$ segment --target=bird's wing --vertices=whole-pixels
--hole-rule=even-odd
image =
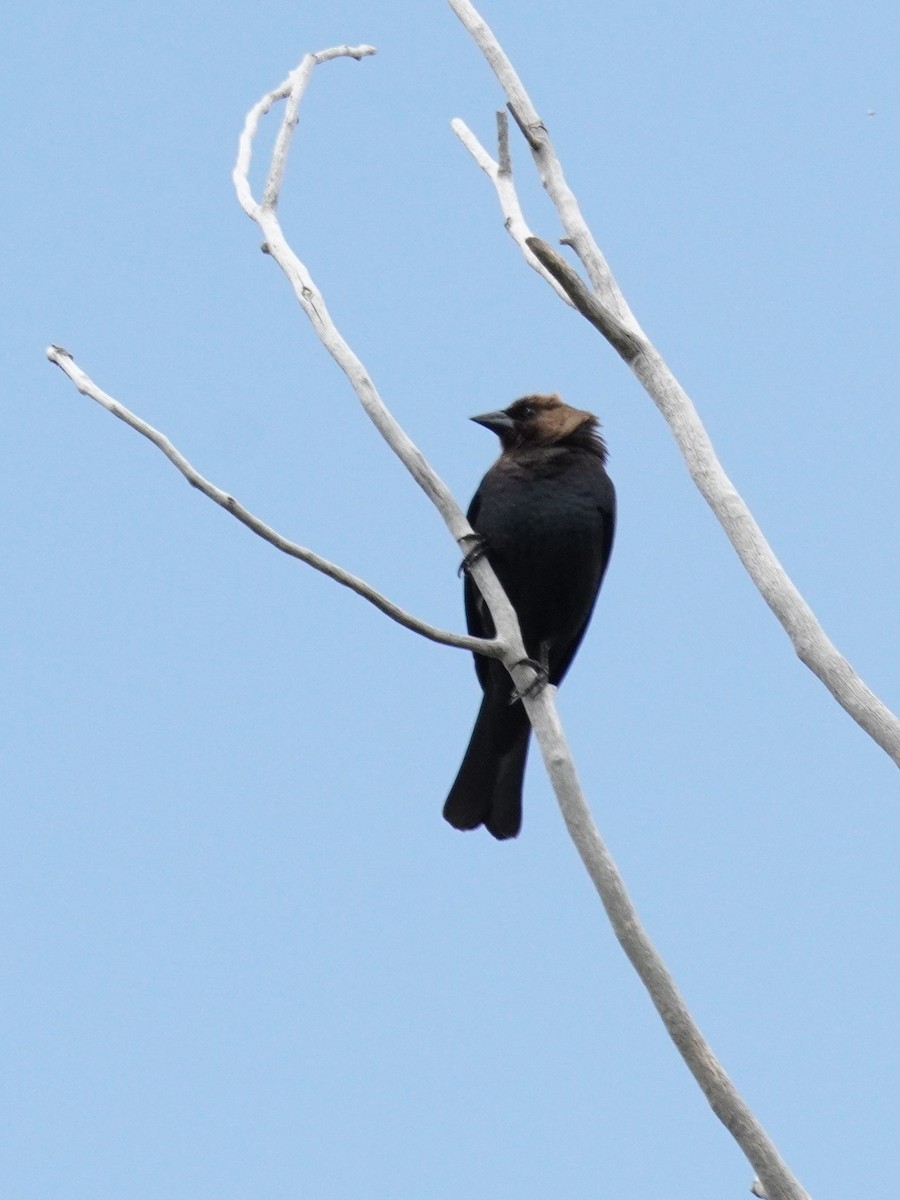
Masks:
[[[466,620],[469,633],[475,636],[489,638],[494,636],[495,628],[487,606],[478,589],[467,572],[464,581],[464,599]],[[490,661],[482,655],[476,654],[473,657],[477,676],[483,689],[486,685]],[[467,512],[467,518],[472,526],[476,530],[481,501],[481,488],[474,495]]]
[[[612,481],[604,475],[598,497],[598,510],[597,575],[592,599],[579,626],[564,644],[556,647],[552,658],[551,681],[558,683],[566,673],[581,643],[590,620],[611,555],[615,532],[616,516],[616,497]]]

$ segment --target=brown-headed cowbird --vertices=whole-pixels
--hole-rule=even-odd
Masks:
[[[558,396],[534,395],[517,400],[506,409],[471,418],[499,435],[502,453],[481,482],[466,515],[517,613],[527,654],[544,667],[548,682],[557,686],[567,672],[587,627],[612,549],[616,512],[614,487],[605,470],[606,448],[593,415],[566,405]],[[443,810],[444,818],[457,829],[473,829],[483,824],[496,839],[514,838],[521,828],[523,779],[531,727],[521,700],[513,699],[510,675],[500,661],[475,654],[475,667],[484,695],[468,748]],[[474,636],[491,637],[496,633],[490,614],[475,584],[465,576],[465,605],[468,629]]]

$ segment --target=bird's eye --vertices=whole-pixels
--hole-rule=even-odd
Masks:
[[[521,419],[530,419],[535,415],[535,411],[534,407],[530,405],[526,405],[521,408],[519,415]]]

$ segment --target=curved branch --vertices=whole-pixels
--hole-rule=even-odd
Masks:
[[[233,179],[239,202],[249,217],[257,223],[264,237],[263,248],[276,262],[287,278],[301,307],[309,319],[319,339],[347,377],[367,414],[444,517],[456,539],[473,533],[448,488],[425,461],[421,453],[389,411],[364,366],[339,331],[328,310],[323,296],[306,266],[289,245],[277,216],[277,207],[286,157],[297,120],[300,100],[316,65],[342,54],[361,57],[363,53],[375,53],[371,46],[352,49],[344,48],[307,55],[289,78],[250,110],[239,143],[238,157],[233,172]],[[254,200],[248,178],[253,142],[260,119],[278,98],[287,100],[262,201]]]
[[[367,583],[312,551],[286,538],[242,506],[235,498],[204,478],[165,436],[97,386],[63,347],[53,345],[46,350],[47,358],[61,369],[75,385],[80,393],[89,397],[153,443],[178,470],[191,485],[228,512],[259,536],[284,553],[305,563],[364,598],[397,623],[437,643],[468,650],[488,656],[502,658],[506,649],[505,643],[498,639],[483,639],[442,630],[409,614]]]
[[[590,289],[567,262],[542,239],[526,238],[526,245],[572,303],[609,341],[628,364],[670,426],[694,482],[713,511],[758,590],[787,633],[801,661],[810,668],[852,718],[900,767],[900,720],[867,685],[830,640],[766,540],[749,509],[721,465],[693,403],[632,314],[566,182],[549,135],[515,71],[489,27],[467,0],[448,1],[487,59],[530,146],[543,183],[555,205],[570,245],[585,267],[591,283]]]
[[[265,187],[263,204],[275,206],[283,180],[291,134],[299,118],[299,107],[314,68],[318,64],[341,57],[350,57],[357,61],[377,53],[375,47],[363,44],[355,47],[344,45],[306,55],[297,68],[277,87],[264,95],[248,112],[239,140],[238,159],[232,176],[241,206],[253,219],[258,206],[251,193],[248,177],[252,154],[252,144],[261,120],[278,101],[291,98],[291,105],[275,146]]]
[[[337,57],[361,58],[376,52],[371,46],[343,47],[308,55],[283,83],[260,100],[248,113],[240,139],[232,178],[241,207],[264,234],[263,248],[284,272],[298,302],[311,323],[318,338],[347,378],[368,417],[438,510],[461,550],[475,535],[452,493],[389,411],[367,370],[337,327],[310,272],[288,243],[276,213],[286,158],[298,116],[300,101],[316,65]],[[486,601],[493,618],[499,657],[510,671],[517,688],[524,690],[537,678],[532,668],[524,665],[527,657],[515,612],[485,556],[473,563],[469,572]],[[261,119],[277,100],[287,100],[261,202],[254,198],[249,181],[253,142]]]

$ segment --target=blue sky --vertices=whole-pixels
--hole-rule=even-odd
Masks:
[[[462,627],[458,553],[433,511],[372,431],[232,195],[230,173],[244,112],[311,48],[370,41],[378,57],[321,67],[309,90],[280,208],[285,227],[392,410],[465,504],[496,451],[491,436],[465,419],[532,390],[553,390],[602,417],[621,507],[617,546],[594,623],[559,702],[594,812],[649,928],[715,1050],[813,1195],[895,1197],[900,1109],[900,817],[896,769],[800,664],[691,483],[660,417],[613,353],[526,268],[501,226],[492,190],[448,129],[458,115],[488,140],[502,98],[484,62],[444,2],[240,3],[29,5],[7,22],[4,263],[7,394],[2,497],[7,533],[3,655],[2,1022],[6,1083],[4,1194],[23,1200],[384,1197],[408,1199],[744,1195],[753,1175],[689,1079],[606,925],[533,754],[522,837],[510,845],[450,830],[439,817],[478,706],[468,657],[412,637],[352,596],[265,545],[189,488],[152,447],[81,396],[42,356],[47,342],[63,343],[99,384],[168,434],[199,469],[286,534],[337,560],[429,620]],[[569,178],[634,310],[695,400],[725,465],[827,631],[879,695],[897,710],[898,510],[900,15],[895,4],[686,4],[496,3],[484,8],[553,134]],[[513,145],[521,193],[535,231],[560,236],[520,142]]]

